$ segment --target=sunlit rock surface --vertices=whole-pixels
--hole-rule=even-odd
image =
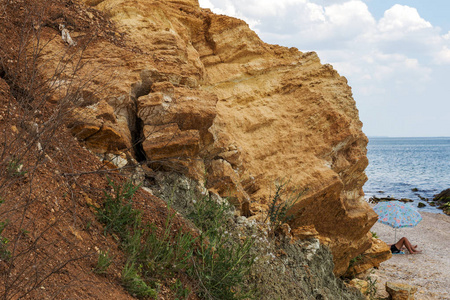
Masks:
[[[111,33],[112,39],[94,39],[86,48],[80,60],[87,64],[79,73],[89,84],[84,85],[80,100],[84,103],[71,114],[71,131],[96,153],[128,153],[153,170],[175,170],[201,182],[208,188],[226,196],[247,215],[264,213],[261,209],[269,204],[276,179],[289,180],[289,185],[304,191],[302,198],[291,210],[295,217],[290,223],[293,233],[298,232],[303,236],[305,227],[332,249],[336,274],[340,275],[346,272],[350,259],[372,247],[371,239],[367,233],[376,220],[376,215],[363,199],[362,187],[366,180],[364,170],[368,163],[366,152],[367,139],[363,132],[354,100],[346,79],[338,74],[331,65],[323,65],[314,52],[303,53],[295,49],[265,44],[243,21],[229,17],[216,15],[206,9],[201,9],[196,1],[108,0],[85,0],[85,4],[106,12],[121,32]],[[52,39],[42,59],[46,62],[43,71],[50,76],[58,63],[50,58],[67,47],[62,40]],[[75,30],[71,34],[81,48],[82,33]],[[48,37],[54,34],[48,29]]]

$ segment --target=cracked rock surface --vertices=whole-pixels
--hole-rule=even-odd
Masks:
[[[83,43],[85,29],[78,27],[71,28],[71,36],[78,43],[69,52],[87,46],[77,58],[85,64],[78,77],[88,79],[80,94],[81,105],[72,113],[71,130],[90,150],[102,155],[110,153],[133,157],[153,172],[175,170],[205,184],[206,188],[227,198],[247,216],[260,214],[269,203],[275,180],[282,178],[289,179],[292,186],[306,191],[291,212],[295,215],[289,226],[301,236],[300,227],[318,231],[318,239],[331,248],[335,262],[334,273],[340,275],[345,272],[351,259],[372,247],[369,231],[377,216],[363,199],[362,187],[366,180],[364,170],[368,163],[366,152],[367,139],[363,132],[356,105],[346,79],[338,74],[331,65],[323,65],[314,52],[302,53],[296,49],[265,44],[242,20],[217,15],[199,7],[197,1],[145,1],[117,0],[89,1],[84,4],[107,13],[119,29],[107,38],[99,37]],[[51,58],[67,48],[62,40],[50,38],[57,32],[55,28],[45,27],[42,34],[50,41],[41,59],[42,73],[50,76],[58,64]]]

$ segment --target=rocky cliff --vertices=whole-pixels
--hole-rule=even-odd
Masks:
[[[50,84],[60,92],[48,99],[56,104],[66,92],[76,86],[78,90],[77,108],[72,111],[69,126],[72,133],[90,149],[106,160],[114,156],[116,165],[125,166],[135,160],[141,164],[147,178],[151,179],[158,171],[175,170],[201,182],[209,189],[226,197],[247,216],[258,218],[267,211],[276,179],[289,179],[290,185],[306,191],[290,212],[295,216],[290,225],[293,238],[302,236],[306,228],[332,249],[336,275],[343,274],[352,258],[371,247],[370,228],[376,220],[376,215],[363,199],[364,170],[367,165],[366,150],[367,139],[361,130],[362,126],[348,82],[329,65],[322,65],[314,52],[303,53],[295,49],[265,44],[242,20],[213,14],[208,9],[201,9],[195,0],[162,1],[152,0],[84,0],[77,11],[54,11],[49,7],[51,17],[42,28],[42,39],[48,43],[39,59],[40,71],[46,75]],[[70,46],[59,37],[58,24],[65,24],[77,46]],[[105,12],[119,30],[111,32],[109,25],[98,18],[97,10]],[[60,70],[62,52],[65,68]],[[76,68],[77,77],[70,76]]]

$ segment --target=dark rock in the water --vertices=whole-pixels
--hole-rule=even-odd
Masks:
[[[403,198],[399,200],[397,200],[405,203],[413,202],[413,200],[407,198]]]
[[[435,201],[450,202],[450,189],[447,189],[434,196],[433,200]]]
[[[439,209],[442,209],[445,214],[450,215],[450,202],[446,202],[448,203],[439,206]]]
[[[416,192],[420,191],[417,189],[419,188],[412,188],[411,191]]]
[[[373,196],[369,198],[369,203],[375,203],[387,201],[398,201],[406,203],[411,202],[413,202],[413,200],[406,198],[404,198],[398,199],[390,196],[386,197],[379,198],[375,196]]]
[[[419,202],[418,205],[419,208],[422,208],[426,206],[427,205],[421,202]]]
[[[447,189],[443,191],[436,195],[434,195],[433,202],[432,202],[429,204],[433,203],[433,206],[438,206],[438,208],[442,209],[445,214],[450,215],[450,189]]]
[[[433,201],[428,204],[431,206],[436,206],[436,203]]]
[[[376,203],[386,201],[392,201],[399,200],[394,198],[393,198],[389,196],[387,197],[379,198],[375,196],[373,196],[369,198],[369,202],[372,203]]]
[[[423,197],[419,194],[415,194],[418,198],[424,201],[427,201],[428,203],[429,199],[424,197]]]

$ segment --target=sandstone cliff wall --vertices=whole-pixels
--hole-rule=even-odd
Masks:
[[[133,157],[143,164],[148,177],[160,170],[176,170],[206,184],[208,188],[228,197],[238,207],[243,206],[243,213],[257,217],[265,212],[276,178],[290,179],[290,185],[307,190],[291,212],[296,216],[290,225],[294,235],[301,236],[304,226],[317,230],[319,239],[330,247],[334,256],[336,275],[344,274],[351,258],[371,247],[370,228],[376,220],[376,215],[364,201],[362,187],[366,179],[364,170],[367,165],[366,150],[367,139],[362,132],[357,110],[347,81],[329,65],[322,65],[316,54],[266,44],[241,20],[217,15],[199,7],[197,1],[85,0],[85,4],[107,13],[120,31],[110,33],[104,38],[88,39],[85,31],[76,25],[68,27],[78,46],[66,50],[85,64],[79,73],[80,81],[87,80],[80,92],[80,106],[73,112],[70,126],[73,134],[99,155],[117,154],[124,158]],[[46,27],[44,33],[50,41],[41,63],[42,71],[50,78],[59,63],[53,57],[69,48],[62,40],[53,38],[56,30]],[[50,99],[56,103],[71,83],[60,80],[56,83],[61,93]],[[96,22],[95,12],[83,14],[87,22]]]

